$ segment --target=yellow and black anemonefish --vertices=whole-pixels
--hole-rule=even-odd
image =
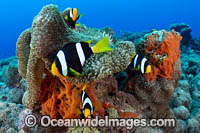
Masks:
[[[65,22],[73,29],[79,24],[76,24],[77,20],[82,16],[82,14],[78,15],[78,11],[77,8],[70,8],[66,16],[64,16]]]
[[[149,62],[143,55],[139,54],[133,54],[133,56],[131,58],[131,64],[134,69],[141,72],[143,74],[147,74],[151,72],[151,66]]]
[[[81,112],[82,112],[81,117],[82,118],[88,118],[89,116],[92,117],[93,117],[94,106],[93,108],[92,102],[90,98],[85,91],[87,85],[84,85],[84,88],[83,86],[81,94],[82,104],[83,104]]]
[[[63,78],[67,76],[72,77],[76,77],[80,76],[83,70],[82,69],[86,60],[93,54],[98,53],[109,51],[110,51],[113,49],[109,47],[109,38],[107,37],[105,37],[98,42],[98,43],[93,46],[91,46],[91,41],[80,42],[76,43],[69,43],[65,45],[62,49],[58,51],[54,60],[52,64],[51,69],[52,74],[60,78]]]

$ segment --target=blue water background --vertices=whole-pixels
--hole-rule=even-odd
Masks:
[[[79,13],[84,13],[83,17],[78,21],[90,27],[102,28],[108,26],[115,30],[116,35],[120,31],[140,32],[144,30],[157,29],[168,29],[171,23],[179,22],[183,22],[189,24],[192,28],[192,33],[193,37],[200,37],[200,0],[135,0],[103,0],[99,1],[93,0],[9,0],[1,0],[0,3],[0,43],[1,49],[0,54],[0,58],[6,58],[12,56],[16,54],[16,43],[17,39],[22,31],[30,27],[31,27],[33,19],[39,12],[43,6],[50,4],[55,4],[59,6],[59,10],[62,11],[68,7],[74,7],[78,8]]]

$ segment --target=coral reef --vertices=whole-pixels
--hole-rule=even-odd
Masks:
[[[172,109],[177,119],[178,125],[177,133],[178,132],[199,132],[199,121],[200,123],[199,116],[200,111],[199,96],[199,78],[200,66],[199,62],[200,58],[199,53],[199,39],[192,38],[191,34],[190,36],[191,28],[187,25],[182,23],[180,24],[172,24],[171,29],[170,27],[171,31],[173,29],[181,34],[182,38],[181,45],[181,51],[182,51],[180,56],[181,62],[182,71],[180,79],[178,82],[178,86],[174,92],[172,98],[171,96],[169,104]],[[142,50],[136,45],[140,44],[141,40],[143,40],[143,36],[141,39],[137,39],[135,46],[137,51],[138,51]],[[120,80],[127,79],[126,73],[122,75],[118,74],[119,76],[115,77]],[[125,83],[121,82],[119,82],[121,87]],[[143,93],[141,90],[141,95],[139,95],[140,98]],[[146,57],[150,60],[149,56]],[[136,34],[131,34],[134,35]]]
[[[200,88],[199,83],[200,79],[200,75],[197,71],[200,64],[199,63],[200,55],[199,57],[198,51],[195,51],[191,49],[181,54],[182,66],[182,73],[180,79],[178,83],[178,86],[169,103],[170,107],[172,108],[176,115],[179,127],[179,132],[191,132],[189,133],[195,132],[199,132],[200,128],[200,116],[200,103],[199,105],[200,99]]]
[[[39,101],[38,92],[40,95],[40,86],[42,82],[42,78],[44,69],[50,70],[51,61],[53,57],[51,56],[55,55],[56,51],[63,47],[66,43],[73,42],[77,42],[81,41],[90,40],[94,43],[98,42],[102,37],[107,36],[112,36],[103,32],[105,31],[100,30],[88,29],[84,26],[80,26],[75,30],[70,29],[65,23],[62,16],[59,12],[57,7],[53,5],[48,5],[42,9],[40,13],[35,18],[33,22],[32,29],[27,30],[22,33],[19,38],[17,44],[17,56],[19,60],[19,71],[24,79],[28,82],[28,89],[26,95],[29,98],[23,98],[28,100],[29,105],[33,105]]]
[[[4,77],[3,73],[3,69],[4,71],[7,66],[8,68],[8,65],[12,62],[14,63],[11,63],[15,65],[16,61],[17,63],[17,58],[15,57],[11,57],[7,59],[1,59],[0,62],[0,82],[4,82],[3,75]]]
[[[13,133],[18,131],[16,123],[17,123],[18,119],[17,119],[19,114],[24,107],[24,106],[20,104],[11,103],[1,102],[0,100],[0,121],[1,125],[0,128],[0,132],[5,133],[3,132]]]
[[[63,129],[62,132],[130,132],[198,132],[200,119],[199,90],[199,61],[198,63],[199,56],[189,51],[192,56],[188,57],[183,54],[181,58],[185,58],[182,63],[183,69],[183,73],[181,75],[180,48],[181,34],[185,40],[181,43],[191,43],[186,39],[191,39],[189,36],[190,32],[188,25],[178,28],[174,26],[170,27],[180,32],[161,30],[160,31],[154,30],[150,32],[138,33],[132,35],[128,32],[120,38],[113,38],[114,32],[109,28],[102,29],[88,28],[82,24],[73,30],[68,27],[63,19],[63,14],[65,14],[66,10],[60,13],[55,5],[49,5],[44,7],[34,19],[32,27],[24,31],[20,36],[17,43],[17,57],[19,61],[19,72],[27,85],[27,89],[23,97],[23,104],[32,109],[38,113],[42,112],[42,114],[49,115],[53,118],[80,118],[81,111],[82,107],[81,102],[81,89],[85,83],[87,86],[86,92],[89,96],[94,106],[94,114],[100,117],[109,116],[109,118],[145,118],[149,120],[153,118],[157,119],[164,118],[177,118],[178,126],[173,128],[171,127],[157,127],[153,128],[149,127],[143,128],[134,127],[131,131],[127,131],[125,127],[106,127],[102,128],[98,127],[94,128],[86,127],[81,129],[80,127]],[[74,78],[67,77],[62,79],[53,76],[50,71],[51,63],[57,51],[69,42],[77,42],[91,40],[92,44],[96,43],[105,36],[110,37],[109,43],[113,50],[108,52],[96,54],[93,55],[84,63],[82,76]],[[152,73],[143,75],[133,70],[129,64],[131,56],[135,53],[135,47],[136,45],[136,52],[143,54],[149,61],[152,67]],[[46,129],[38,127],[38,130],[52,132],[56,130],[49,128]],[[125,40],[130,40],[136,43],[134,47],[133,43]],[[178,82],[180,75],[182,79]],[[11,102],[19,103],[15,100]],[[168,107],[168,101],[171,108]],[[119,40],[123,38],[123,41]]]
[[[3,68],[2,73],[3,80],[6,85],[6,86],[11,87],[18,87],[20,86],[19,82],[20,84],[21,77],[18,72],[18,63],[16,58],[13,58],[13,60],[9,62],[9,64]],[[13,78],[14,77],[16,78]]]
[[[1,88],[0,93],[0,101],[4,101],[14,103],[22,104],[22,98],[25,91],[24,89],[18,88],[11,88],[5,87],[7,88]]]
[[[151,33],[145,35],[136,45],[136,49],[138,53],[144,53],[149,60],[152,67],[152,73],[142,76],[130,68],[127,72],[129,77],[124,85],[124,92],[132,94],[135,98],[135,103],[138,103],[131,107],[136,107],[136,112],[140,112],[142,114],[142,118],[148,118],[146,119],[155,118],[175,118],[174,114],[168,106],[168,102],[170,98],[175,90],[181,73],[181,66],[179,56],[180,51],[179,50],[180,42],[181,38],[180,35],[173,31],[169,32],[161,30],[162,31],[154,31]],[[170,129],[166,127],[164,131],[175,131],[178,129],[174,128]],[[170,53],[175,52],[177,53]]]
[[[173,23],[175,24],[171,24],[170,29],[171,30],[176,30],[174,31],[179,32],[183,39],[182,38],[181,44],[187,46],[191,44],[192,40],[191,32],[192,30],[190,26],[186,24],[182,23]]]
[[[18,66],[17,59],[16,57],[12,57],[7,59],[1,60],[0,65],[0,72],[2,79],[0,82],[2,82],[0,88],[0,101],[8,102],[12,103],[16,103],[20,104],[22,103],[22,99],[25,89],[26,91],[26,86],[25,82],[21,79],[21,77],[18,72]]]
[[[176,118],[172,111],[168,106],[168,102],[174,91],[176,89],[181,71],[179,56],[176,58],[178,58],[172,66],[172,75],[171,79],[159,76],[151,82],[149,82],[147,77],[137,73],[131,69],[127,71],[128,77],[125,84],[121,88],[119,92],[118,85],[117,81],[113,75],[101,79],[97,81],[91,89],[89,84],[88,92],[91,97],[90,91],[94,90],[96,99],[92,99],[92,101],[96,101],[97,98],[104,109],[104,115],[114,118],[127,118],[131,117],[134,118],[136,117],[149,119],[154,118]],[[65,104],[72,99],[67,97],[69,95],[66,90],[65,92],[61,89],[54,89],[54,93],[47,96],[55,97],[59,97],[60,102],[57,103],[56,98],[49,98],[51,105],[54,104],[58,104],[58,106],[53,106],[52,111],[48,103],[43,102],[43,106],[50,109],[45,109],[45,111],[49,111],[53,113],[47,113],[53,116],[58,116],[59,111],[59,115],[63,116],[62,113],[63,107],[61,111],[59,106],[63,104],[62,98],[67,98]],[[170,49],[174,45],[171,45],[175,40],[177,45],[180,45],[180,36],[174,32],[160,31],[156,32],[165,32],[165,35],[159,43],[164,44],[161,42],[168,42],[166,49]],[[174,132],[177,131],[177,127],[167,127],[163,128],[133,128],[130,132],[156,132],[170,131]],[[65,88],[71,88],[72,85],[73,87],[71,94],[73,97],[77,97],[77,99],[80,99],[80,91],[76,88],[81,88],[79,84],[68,84],[65,82],[71,82],[66,79],[60,82],[64,82]],[[125,128],[121,127],[122,128],[110,127],[106,127],[104,128],[97,128],[99,132],[104,132],[117,131],[122,132],[126,130]],[[67,106],[69,109],[72,108],[72,105],[79,105],[78,103],[80,100],[71,101],[72,104]],[[73,111],[77,111],[77,109],[71,109],[68,115],[73,115],[77,117]],[[73,128],[72,131],[79,131],[83,129],[80,128]],[[141,46],[139,45],[149,44],[143,41],[144,44],[138,44],[138,50]],[[155,53],[163,50],[161,49],[156,49]],[[148,34],[148,36],[153,38],[152,34]],[[165,67],[159,69],[164,71]],[[89,131],[93,131],[93,129],[88,129]],[[167,58],[175,58],[170,56]],[[49,88],[44,86],[41,88]],[[157,40],[153,43],[156,44]],[[74,107],[79,108],[79,106]],[[160,61],[164,62],[165,60]],[[101,116],[100,112],[98,112],[100,115]],[[45,93],[45,91],[41,91]],[[172,41],[165,41],[170,40]],[[64,97],[62,96],[67,95]],[[99,109],[98,107],[95,108]],[[65,117],[71,117],[67,116]]]
[[[115,35],[114,40],[118,40],[131,41],[135,43],[146,34],[151,33],[151,31],[145,31],[133,33],[132,32],[124,31],[126,32],[122,32],[121,31],[120,36],[116,36]]]
[[[49,115],[53,118],[80,118],[81,100],[81,89],[86,82],[87,86],[86,92],[90,97],[95,108],[94,115],[104,116],[105,110],[112,108],[116,110],[120,117],[125,118],[129,117],[134,118],[138,116],[132,109],[126,110],[125,105],[121,110],[121,108],[109,103],[108,101],[101,101],[96,91],[99,81],[103,82],[108,76],[112,76],[113,74],[121,71],[125,71],[129,64],[131,57],[135,51],[133,43],[126,41],[119,41],[115,42],[115,46],[113,46],[112,38],[113,31],[108,28],[98,30],[96,29],[88,28],[84,26],[80,26],[75,30],[70,29],[64,22],[59,12],[57,7],[53,5],[45,6],[34,20],[32,28],[23,32],[20,36],[17,43],[17,54],[19,61],[19,70],[23,78],[27,81],[28,89],[24,95],[23,102],[26,106],[35,108],[37,103],[41,103],[41,109],[43,114]],[[110,45],[114,47],[112,51],[92,55],[84,64],[82,76],[75,78],[69,78],[59,79],[51,74],[50,69],[52,59],[56,52],[66,44],[70,42],[76,42],[90,40],[95,43],[105,36],[110,37]],[[110,85],[108,84],[107,88],[103,88],[106,92]],[[24,55],[29,57],[21,57]],[[113,85],[117,86],[117,82]],[[115,92],[117,89],[115,86]],[[117,101],[121,103],[120,100]]]

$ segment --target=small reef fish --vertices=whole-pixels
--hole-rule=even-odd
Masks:
[[[131,60],[131,65],[133,65],[133,68],[138,71],[139,71],[143,74],[147,74],[151,72],[151,66],[148,61],[143,55],[139,54],[134,54],[131,58],[132,62]]]
[[[72,77],[76,77],[80,76],[83,70],[82,69],[86,60],[93,54],[109,51],[113,50],[109,47],[109,38],[107,37],[105,37],[98,42],[98,43],[93,46],[91,46],[91,41],[88,41],[76,43],[70,43],[65,45],[62,49],[58,51],[55,59],[52,64],[51,69],[52,74],[60,78],[63,78],[67,76]]]
[[[87,84],[82,88],[82,90],[81,95],[83,107],[82,106],[82,111],[81,118],[88,118],[89,116],[93,117],[93,113],[94,109],[90,98],[85,91]]]
[[[64,18],[67,24],[73,29],[77,26],[80,25],[76,23],[77,20],[81,18],[80,17],[83,15],[81,13],[78,17],[78,12],[77,8],[73,8],[71,9],[70,9],[66,16]]]

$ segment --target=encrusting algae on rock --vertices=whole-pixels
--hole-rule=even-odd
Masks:
[[[131,58],[135,53],[135,46],[131,41],[112,40],[113,32],[110,28],[102,29],[87,28],[85,25],[78,25],[75,29],[71,29],[65,22],[63,15],[67,11],[59,12],[57,7],[53,5],[49,5],[44,7],[38,15],[34,19],[32,28],[29,29],[23,32],[20,36],[17,43],[17,54],[19,61],[19,72],[28,84],[28,89],[24,95],[23,101],[27,108],[30,108],[34,110],[37,105],[41,106],[42,114],[48,115],[52,118],[80,118],[82,112],[83,104],[81,100],[81,92],[84,85],[87,84],[87,87],[85,91],[90,98],[94,109],[93,115],[101,117],[108,116],[115,118],[144,118],[148,119],[155,118],[175,118],[168,106],[168,102],[176,87],[181,71],[179,56],[180,52],[179,48],[180,44],[181,36],[174,31],[169,32],[164,30],[159,31],[155,31],[149,34],[145,35],[143,39],[136,45],[136,53],[144,55],[148,60],[151,66],[151,73],[145,74],[137,73],[130,68]],[[91,55],[85,62],[83,66],[83,71],[79,77],[67,77],[59,78],[51,74],[51,66],[57,52],[64,47],[65,44],[90,40],[93,45],[105,37],[109,37],[109,44],[112,49],[113,50]],[[114,76],[114,74],[127,71],[128,77],[119,91],[118,84],[119,84]],[[136,133],[137,132],[151,131],[155,129],[150,128],[140,129],[142,128],[134,128]],[[96,128],[100,131],[107,132],[112,131],[113,127],[108,127],[104,129]],[[124,131],[124,127],[114,130]],[[172,128],[169,130],[176,130],[176,128]],[[168,130],[167,126],[164,130]]]

